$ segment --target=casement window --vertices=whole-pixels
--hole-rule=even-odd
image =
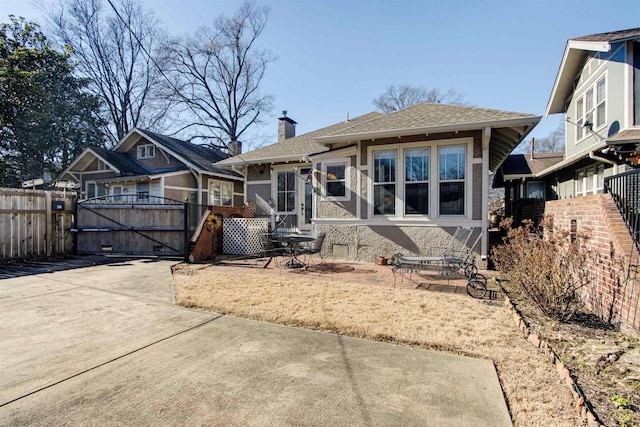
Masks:
[[[454,146],[445,146],[439,147],[439,215],[465,215],[465,145],[456,145]]]
[[[137,147],[137,158],[139,159],[143,159],[154,158],[155,156],[155,146],[151,144],[147,144],[149,145],[141,145]]]
[[[279,171],[277,174],[276,197],[277,209],[278,212],[293,212],[295,209],[295,173],[292,171]]]
[[[377,151],[373,153],[373,197],[374,215],[395,215],[396,211],[396,150],[390,151]]]
[[[324,166],[325,188],[325,198],[329,200],[350,200],[350,195],[349,190],[350,186],[350,182],[348,174],[348,165],[346,161],[342,161],[338,162],[326,163]]]
[[[404,151],[405,163],[405,201],[404,205],[405,215],[418,214],[427,215],[429,212],[429,170],[430,152],[429,148],[420,148],[418,149],[410,149]]]
[[[606,125],[606,76],[602,76],[592,84],[586,88],[585,92],[576,100],[575,111],[577,129],[576,138],[576,143],[590,135],[589,130],[596,130]]]
[[[232,206],[233,196],[233,183],[228,181],[209,180],[209,204],[215,206]]]

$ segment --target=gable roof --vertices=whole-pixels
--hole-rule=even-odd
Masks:
[[[100,157],[104,161],[117,170],[117,172],[121,172],[125,171],[130,172],[136,175],[148,174],[149,170],[140,163],[126,154],[113,151],[98,147],[91,147],[87,149],[92,151]]]
[[[383,113],[376,112],[372,112],[361,116],[294,137],[285,139],[279,142],[244,153],[218,162],[217,165],[231,165],[254,164],[268,163],[290,161],[304,161],[305,157],[330,150],[327,146],[317,143],[316,138],[321,136],[333,134],[358,124],[367,122],[384,115]]]
[[[623,30],[589,35],[568,39],[563,56],[554,84],[546,110],[545,115],[565,112],[565,101],[573,89],[573,85],[577,74],[583,66],[584,57],[587,52],[610,52],[614,43],[630,40],[640,40],[640,28]]]
[[[196,169],[229,175],[237,177],[242,177],[238,173],[229,171],[218,167],[213,164],[229,157],[227,154],[217,149],[195,144],[189,142],[166,136],[145,130],[141,132],[160,145],[174,154],[181,160],[191,163]]]
[[[107,164],[111,169],[120,174],[127,172],[134,175],[142,175],[149,174],[150,171],[134,159],[124,153],[120,153],[94,146],[91,146],[84,149],[62,173],[61,177],[72,171],[79,165],[80,170],[84,170],[96,158]]]
[[[426,134],[483,129],[488,127],[492,129],[489,150],[489,165],[491,170],[495,170],[534,127],[540,121],[541,117],[524,113],[465,106],[428,103],[421,103],[415,105],[329,135],[316,138],[317,142],[325,144],[333,143],[421,134]]]
[[[199,173],[208,172],[225,175],[236,178],[242,178],[241,174],[214,166],[214,163],[227,158],[227,154],[217,149],[195,144],[185,141],[146,130],[134,128],[128,135],[123,138],[113,151],[118,152],[123,152],[127,151],[142,137],[176,158],[186,165],[185,166],[195,170]]]

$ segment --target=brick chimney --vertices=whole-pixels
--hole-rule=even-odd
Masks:
[[[282,113],[282,117],[279,118],[278,127],[278,142],[282,141],[289,138],[295,137],[295,125],[298,123],[286,116],[287,112],[285,109]]]
[[[531,139],[530,150],[530,159],[533,160],[535,156],[535,138],[533,138]]]

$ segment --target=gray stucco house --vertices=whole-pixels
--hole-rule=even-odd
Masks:
[[[295,122],[285,114],[279,120],[278,142],[267,146],[219,161],[216,165],[242,174],[245,178],[245,200],[256,203],[258,215],[271,216],[275,224],[288,230],[305,233],[314,231],[327,233],[323,250],[326,255],[351,260],[372,261],[378,256],[398,253],[425,254],[434,246],[444,245],[458,226],[473,226],[480,230],[488,227],[489,170],[494,171],[541,119],[536,115],[463,106],[423,103],[389,114],[371,113],[344,121],[303,135],[295,136]],[[483,256],[487,254],[486,233],[477,252]]]
[[[541,160],[546,156],[545,162],[538,161],[536,167],[529,167],[517,159],[517,155],[512,155],[497,172],[496,186],[505,186],[506,210],[524,200],[556,200],[603,193],[605,178],[636,170],[640,162],[640,28],[584,36],[568,40],[546,110],[546,115],[565,114],[565,151],[560,158],[557,153],[545,154],[536,154]]]

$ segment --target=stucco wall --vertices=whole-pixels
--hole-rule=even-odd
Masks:
[[[358,201],[358,196],[356,191],[354,191],[357,187],[357,177],[358,173],[356,166],[356,157],[351,155],[348,159],[350,167],[348,168],[350,176],[350,187],[346,189],[350,194],[349,200],[345,201],[337,201],[327,200],[322,197],[317,197],[317,218],[331,218],[335,219],[356,218],[356,208]],[[323,166],[321,163],[316,166],[321,170],[323,170]]]
[[[318,225],[318,230],[326,234],[322,250],[324,256],[342,258],[359,261],[374,262],[378,256],[391,256],[397,253],[402,253],[406,255],[441,255],[442,249],[447,246],[455,232],[456,227],[443,227],[425,226],[421,227],[413,226],[400,227],[394,226],[366,226],[356,225],[344,226]],[[471,245],[480,231],[476,230],[470,240]],[[476,247],[476,259],[479,260],[479,248]]]

